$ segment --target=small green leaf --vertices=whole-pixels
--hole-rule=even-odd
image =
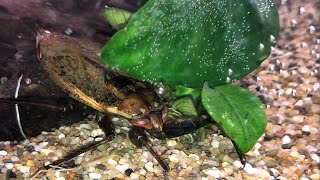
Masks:
[[[106,7],[108,8],[104,9],[102,13],[103,15],[106,19],[112,26],[114,28],[118,30],[124,28],[127,23],[129,19],[132,14],[131,12],[121,9],[116,8],[112,8]]]
[[[212,87],[228,83],[240,79],[257,68],[263,60],[268,57],[279,33],[279,20],[277,10],[273,3],[273,0],[149,0],[142,8],[131,17],[126,27],[115,34],[104,47],[101,55],[105,64],[118,69],[131,75],[139,79],[148,81],[155,84],[161,82],[166,85],[173,87],[177,85],[181,85],[193,88],[201,88],[206,80]]]
[[[258,97],[246,89],[230,85],[225,85],[216,87],[211,89],[206,82],[203,87],[202,96],[202,102],[207,111],[212,118],[216,121],[226,134],[228,136],[233,140],[241,152],[245,153],[248,152],[255,144],[260,136],[264,133],[266,126],[266,115],[264,110]]]
[[[178,111],[183,115],[197,116],[197,112],[194,106],[192,99],[189,97],[184,97],[179,99],[178,99],[173,102],[172,107],[174,109]]]
[[[184,96],[191,96],[194,100],[199,98],[197,97],[200,97],[201,93],[201,89],[198,89],[190,88],[183,86],[180,85],[176,86],[175,96],[179,97]]]

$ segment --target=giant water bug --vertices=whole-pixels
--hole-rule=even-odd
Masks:
[[[44,30],[39,30],[36,43],[37,49],[37,55],[41,65],[52,80],[72,98],[96,110],[105,114],[105,116],[98,123],[100,127],[105,133],[105,140],[111,140],[115,135],[114,126],[109,117],[111,115],[121,116],[127,118],[132,126],[129,131],[128,136],[132,143],[138,147],[146,147],[149,152],[153,155],[166,172],[169,170],[167,163],[154,151],[149,136],[160,139],[172,138],[190,133],[208,124],[213,122],[207,115],[182,117],[178,120],[174,120],[168,117],[168,108],[160,96],[152,85],[120,72],[111,69],[100,63],[99,50],[91,43],[85,43],[73,38]],[[40,107],[56,107],[65,108],[66,111],[75,107],[75,101],[70,104],[66,103],[73,100],[62,102],[62,107],[52,103],[47,99],[32,99],[25,97],[18,97],[20,98],[1,99],[2,103],[21,104],[28,104]],[[59,165],[64,162],[67,161],[86,150],[90,149],[93,145],[80,147],[81,151],[77,150],[73,153],[69,153],[65,158],[58,160],[44,168],[49,168],[53,165]],[[242,154],[235,145],[238,155],[242,163],[245,164],[245,160]]]

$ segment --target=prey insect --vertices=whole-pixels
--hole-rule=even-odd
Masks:
[[[61,35],[43,30],[39,30],[37,38],[37,54],[40,62],[53,81],[65,91],[73,98],[107,115],[98,123],[101,129],[105,132],[106,140],[111,140],[115,135],[114,126],[108,115],[112,115],[121,116],[127,118],[132,126],[129,131],[128,136],[132,143],[138,147],[145,147],[156,159],[165,171],[169,170],[167,163],[154,151],[149,136],[161,139],[171,138],[190,133],[212,122],[208,116],[192,116],[182,117],[177,120],[172,120],[168,115],[168,108],[164,103],[159,95],[151,84],[139,80],[135,78],[109,68],[101,64],[97,49],[93,46],[85,43],[81,43],[77,40],[70,37]],[[59,165],[64,161],[72,158],[78,154],[76,153],[63,159],[54,162],[50,165]],[[243,155],[238,150],[237,152],[243,165],[245,162]],[[82,149],[90,149],[90,147],[85,147]]]

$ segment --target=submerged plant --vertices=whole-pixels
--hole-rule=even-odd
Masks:
[[[156,84],[162,84],[175,90],[177,96],[190,95],[196,100],[201,101],[206,111],[213,119],[234,142],[241,152],[248,152],[265,130],[266,124],[266,116],[260,101],[255,95],[244,89],[230,85],[225,85],[240,79],[254,70],[268,57],[279,33],[279,20],[277,11],[272,0],[241,0],[237,1],[217,0],[149,0],[140,10],[131,16],[126,27],[116,33],[105,46],[102,51],[102,58],[105,64],[125,72],[139,79]]]

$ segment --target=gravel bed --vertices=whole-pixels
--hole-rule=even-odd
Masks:
[[[286,179],[319,180],[320,152],[319,134],[320,106],[320,24],[320,5],[319,1],[288,1],[282,0],[279,4],[279,10],[281,21],[281,36],[271,56],[263,63],[259,69],[236,84],[243,86],[257,94],[265,105],[268,118],[268,122],[266,131],[251,151],[246,154],[248,163],[243,170],[232,144],[229,139],[216,133],[218,128],[212,125],[206,127],[206,139],[202,142],[182,143],[177,139],[170,139],[162,141],[154,140],[155,150],[168,162],[171,169],[168,173],[164,173],[161,167],[145,148],[141,149],[137,148],[126,138],[129,127],[125,120],[117,118],[112,119],[117,123],[117,135],[114,140],[99,146],[78,156],[67,164],[75,167],[71,169],[53,169],[40,173],[35,179],[126,179],[229,179]],[[84,144],[101,139],[103,133],[93,121],[86,121],[67,127],[62,127],[52,132],[44,132],[36,137],[20,142],[0,142],[0,179],[27,179],[44,165],[60,158],[66,153]]]

